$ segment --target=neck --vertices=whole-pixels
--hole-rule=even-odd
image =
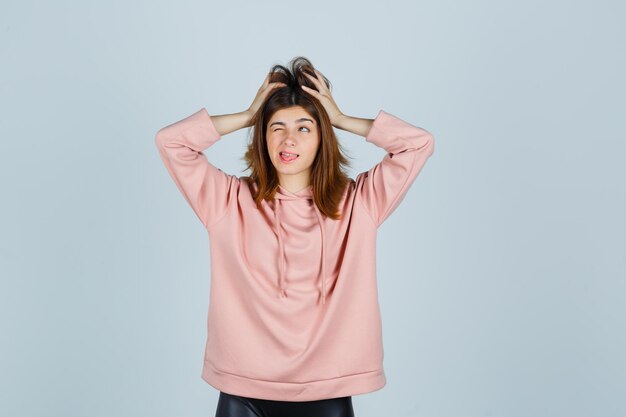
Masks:
[[[293,193],[296,193],[304,189],[309,187],[311,185],[309,179],[304,180],[296,178],[281,178],[279,181],[280,186],[285,189]]]

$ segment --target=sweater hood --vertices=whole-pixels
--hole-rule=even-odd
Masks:
[[[284,243],[284,239],[281,233],[280,223],[281,219],[280,212],[282,204],[288,204],[289,200],[313,200],[312,188],[312,184],[296,193],[290,191],[279,185],[274,197],[274,225],[278,239],[279,251],[279,276],[278,281],[279,293],[279,297],[286,297],[285,274]],[[321,233],[322,252],[320,272],[318,276],[322,283],[321,296],[322,304],[325,304],[326,298],[326,245],[325,232],[323,223],[322,214],[315,203],[312,201],[312,206],[315,212],[317,218]]]

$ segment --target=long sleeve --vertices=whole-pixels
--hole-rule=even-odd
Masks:
[[[434,153],[434,138],[431,133],[423,129],[412,125],[380,109],[366,137],[367,141],[384,149],[387,153],[380,162],[367,171],[359,174],[356,179],[356,191],[359,198],[377,226],[381,225],[398,206],[428,159]]]
[[[167,170],[178,187],[204,226],[208,228],[225,214],[229,201],[236,193],[239,179],[235,176],[226,173],[209,162],[203,152],[221,138],[205,108],[203,108],[195,113],[179,121],[162,128],[156,133],[155,142]]]

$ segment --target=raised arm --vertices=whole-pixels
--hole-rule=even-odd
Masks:
[[[224,172],[209,162],[203,152],[221,138],[222,135],[246,126],[248,113],[246,112],[211,117],[203,107],[202,109],[193,114],[161,129],[156,133],[155,141],[163,162],[173,180],[204,226],[208,228],[224,214],[227,206],[238,185],[238,178]]]
[[[204,226],[208,229],[223,216],[230,201],[235,195],[239,182],[239,178],[225,173],[208,161],[203,151],[220,139],[222,135],[251,125],[252,118],[270,93],[276,88],[284,86],[282,82],[269,82],[270,74],[268,73],[248,109],[238,113],[210,116],[204,108],[189,116],[159,130],[156,135],[155,140],[165,166],[176,184]]]
[[[410,124],[384,111],[380,110],[366,135],[367,141],[385,150],[387,153],[380,162],[367,171],[359,174],[356,179],[356,188],[357,198],[361,200],[377,227],[381,225],[398,206],[428,159],[434,153],[434,137],[430,132]],[[348,118],[344,122],[343,127],[362,126],[367,122]]]
[[[340,111],[331,93],[328,82],[320,71],[314,69],[315,75],[305,74],[316,88],[302,85],[304,90],[320,101],[326,111],[333,126],[366,137],[367,141],[386,150],[387,154],[379,163],[366,172],[360,173],[356,179],[356,192],[377,227],[392,213],[402,200],[423,166],[434,150],[434,139],[430,132],[410,124],[380,109],[375,119],[364,119],[347,116]]]

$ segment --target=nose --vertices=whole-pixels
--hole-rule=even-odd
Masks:
[[[292,131],[289,131],[289,133],[285,139],[285,144],[287,144],[289,146],[293,146],[296,144],[295,135]]]

